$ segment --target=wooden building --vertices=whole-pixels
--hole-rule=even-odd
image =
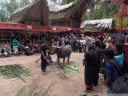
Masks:
[[[48,24],[48,19],[49,9],[47,5],[47,0],[34,0],[36,1],[22,8],[17,9],[11,16],[9,22],[0,22],[0,41],[11,41],[13,37],[15,37],[19,40],[22,41],[22,40],[27,38],[28,40],[28,37],[32,38],[34,33],[35,34],[36,34],[34,37],[36,39],[40,38],[40,37],[39,33],[37,37],[37,33],[44,31],[45,31],[44,29],[48,30],[46,29],[48,28],[44,28],[43,26],[47,26]]]
[[[9,21],[12,22],[20,23],[24,24],[33,25],[41,25],[45,26],[43,25],[48,25],[48,17],[49,9],[47,5],[47,1],[45,0],[35,0],[35,2],[33,2],[33,3],[26,6],[22,8],[17,9],[12,15],[13,16],[11,16]]]
[[[52,4],[56,6],[49,6],[50,10],[51,8],[49,18],[49,22],[51,26],[60,26],[71,27],[80,28],[80,24],[81,24],[82,17],[84,14],[88,6],[87,5],[88,0],[83,0],[81,4],[79,5],[78,5],[74,2],[71,3],[66,5],[62,5]],[[58,6],[60,7],[57,7]]]

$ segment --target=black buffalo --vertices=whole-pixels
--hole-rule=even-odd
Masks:
[[[69,63],[70,56],[72,52],[72,47],[69,45],[65,45],[60,47],[53,46],[52,48],[52,52],[50,53],[55,54],[56,52],[57,56],[58,65],[60,61],[60,58],[63,58],[63,63],[65,63],[65,59],[67,56],[67,63]]]

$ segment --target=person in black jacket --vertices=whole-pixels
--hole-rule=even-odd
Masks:
[[[103,56],[103,51],[100,47],[100,42],[99,41],[95,41],[95,47],[97,54],[98,58],[97,56],[98,61],[96,67],[96,76],[95,74],[96,78],[95,76],[95,81],[94,85],[97,86],[98,82],[100,69],[101,67],[101,63]]]
[[[85,77],[85,81],[86,91],[92,91],[93,89],[94,83],[95,85],[95,79],[96,71],[97,59],[98,61],[97,56],[98,58],[97,53],[93,45],[89,45],[88,48],[88,52],[85,53],[83,64],[85,67],[85,72],[84,73]]]
[[[48,49],[48,45],[46,42],[42,43],[41,48],[41,69],[43,73],[44,76],[46,73],[47,60],[46,57],[47,54],[46,53],[47,47]]]

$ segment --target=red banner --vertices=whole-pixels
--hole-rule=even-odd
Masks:
[[[0,29],[7,29],[12,30],[10,29],[14,30],[12,29],[22,30],[20,29],[26,30],[37,31],[41,31],[46,32],[44,31],[55,32],[68,31],[72,30],[76,30],[81,31],[81,29],[79,28],[66,27],[58,26],[36,26],[24,24],[11,22],[0,22]]]

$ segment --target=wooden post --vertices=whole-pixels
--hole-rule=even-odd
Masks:
[[[18,34],[19,32],[19,40],[21,43],[21,30],[19,30]]]
[[[72,17],[70,20],[71,23],[70,27],[72,27]]]
[[[66,19],[66,27],[68,27],[68,19]]]
[[[2,30],[0,30],[0,38],[2,41]],[[1,43],[2,43],[2,42],[1,41]]]
[[[121,21],[120,30],[120,34],[122,40],[122,33],[123,21],[123,17],[121,15]]]
[[[58,21],[58,26],[60,26],[59,23],[61,21]]]

